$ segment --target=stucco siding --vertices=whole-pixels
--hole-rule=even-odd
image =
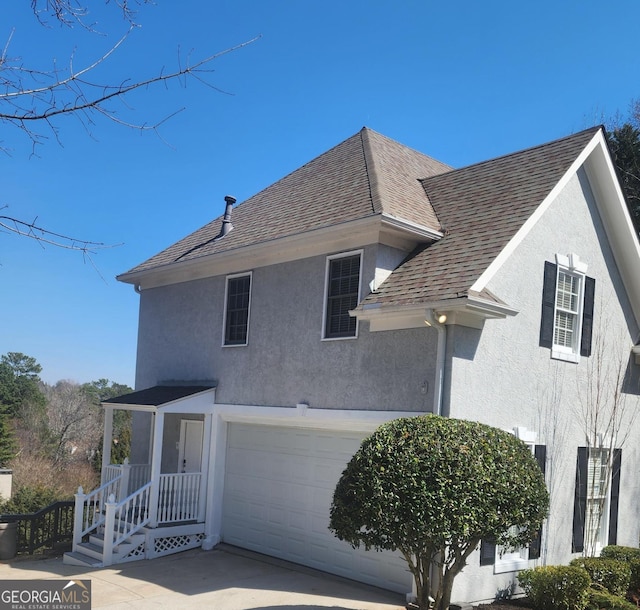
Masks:
[[[326,257],[320,256],[252,270],[251,298],[248,346],[222,347],[225,277],[221,276],[146,290],[141,295],[137,388],[148,387],[167,380],[217,380],[216,401],[220,403],[274,406],[291,406],[304,401],[315,408],[423,411],[432,409],[436,342],[436,333],[426,328],[389,332],[370,333],[367,323],[360,322],[356,339],[322,340]],[[378,267],[403,254],[386,247],[368,246],[364,250],[361,290],[364,297]]]
[[[536,432],[536,444],[547,445],[547,482],[551,498],[550,516],[545,527],[544,552],[536,564],[565,564],[572,558],[571,543],[577,447],[585,445],[585,429],[581,412],[587,398],[589,382],[594,380],[594,368],[602,345],[604,362],[613,369],[600,375],[610,381],[617,372],[615,358],[621,359],[623,370],[628,368],[631,347],[639,332],[608,244],[586,174],[581,171],[567,185],[487,286],[490,290],[519,311],[516,316],[486,322],[482,331],[454,326],[448,332],[450,361],[449,382],[450,416],[477,420],[510,431],[519,426]],[[588,266],[587,275],[596,279],[593,342],[593,355],[589,358],[582,357],[578,364],[551,359],[550,350],[539,346],[544,260],[555,262],[555,254],[576,253]],[[618,544],[638,545],[637,469],[639,436],[637,423],[631,428],[627,420],[630,436],[623,446],[618,535]],[[515,573],[499,574],[492,578],[493,566],[479,567],[479,555],[474,553],[457,584],[455,599],[491,599],[502,589],[515,583]],[[637,383],[638,367],[629,365],[628,400],[633,412],[638,408]]]

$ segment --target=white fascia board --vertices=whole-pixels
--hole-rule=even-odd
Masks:
[[[443,237],[443,233],[405,219],[393,216],[387,213],[382,213],[381,217],[382,221],[382,226],[400,230],[406,234],[414,235],[417,239],[417,241],[437,241]]]
[[[155,413],[159,412],[168,413],[184,413],[204,414],[212,412],[215,402],[215,396],[216,388],[210,388],[189,396],[181,398],[159,405],[142,405],[130,404],[108,403],[100,403],[103,408],[112,408],[120,410],[147,412]]]
[[[353,316],[361,320],[369,321],[371,332],[425,327],[426,311],[430,310],[447,315],[447,324],[453,324],[460,323],[465,326],[469,325],[481,327],[483,321],[489,319],[504,318],[517,315],[518,311],[504,304],[495,303],[471,296],[460,299],[434,302],[417,305],[402,305],[386,306],[379,304],[365,305],[362,309],[349,312]]]
[[[481,292],[487,285],[524,239],[547,210],[559,194],[589,157],[595,148],[603,145],[603,139],[602,130],[599,130],[574,161],[566,172],[533,213],[515,234],[503,249],[471,287],[470,291]]]
[[[273,407],[246,405],[216,404],[213,415],[228,423],[243,423],[278,426],[286,426],[300,428],[312,428],[326,430],[335,430],[353,432],[373,432],[383,423],[402,417],[413,417],[426,414],[428,412],[387,411],[375,411],[364,409],[351,410],[339,409],[319,409],[306,405],[302,408],[294,407]]]
[[[220,275],[241,272],[261,267],[355,248],[374,243],[381,243],[409,251],[419,243],[440,239],[442,234],[411,222],[385,215],[376,214],[368,217],[282,238],[189,260],[174,262],[142,271],[122,274],[116,277],[120,281],[140,286],[143,289]]]
[[[640,327],[640,244],[621,188],[602,132],[599,132],[601,146],[590,156],[585,164],[585,169],[613,253],[632,307],[636,321]]]
[[[504,318],[517,315],[519,311],[505,304],[496,303],[492,301],[488,301],[474,296],[469,296],[464,309],[480,313],[487,318]]]
[[[369,322],[371,332],[424,327],[426,317],[425,313],[427,308],[423,305],[391,306],[386,307],[379,304],[375,304],[370,306],[366,305],[360,310],[349,311],[350,315],[354,316],[359,320],[364,320]]]
[[[194,259],[169,263],[165,265],[142,271],[122,274],[117,277],[119,281],[139,285],[142,289],[177,283],[219,275],[242,272],[247,270],[309,257],[353,248],[377,242],[380,231],[380,215],[373,215],[366,218],[348,222],[257,244],[238,248]]]

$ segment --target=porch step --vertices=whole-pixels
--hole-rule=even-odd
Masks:
[[[103,546],[90,542],[83,542],[78,545],[78,552],[84,555],[92,558],[96,560],[101,563],[103,558]]]
[[[70,565],[82,567],[102,567],[102,562],[80,552],[72,551],[64,553],[63,558],[63,563],[66,565]]]
[[[114,554],[123,554],[123,551],[127,552],[145,540],[145,532],[143,527],[143,530],[139,530],[136,534],[129,536],[126,541],[122,542],[118,546],[114,548]],[[98,534],[93,534],[89,536],[89,542],[92,546],[99,547],[101,554],[104,546],[104,533],[100,533]],[[86,542],[81,544],[87,544]]]
[[[103,566],[104,539],[104,534],[95,534],[89,536],[89,541],[80,543],[77,551],[68,552],[63,555],[63,563],[70,565],[99,567]],[[131,551],[141,544],[145,538],[145,533],[136,533],[113,549],[112,563],[118,563]]]

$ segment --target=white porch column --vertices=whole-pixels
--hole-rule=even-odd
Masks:
[[[206,497],[207,501],[205,523],[205,538],[202,544],[203,550],[210,550],[220,542],[221,538],[222,512],[222,498],[224,481],[226,450],[227,423],[221,417],[214,413],[212,417],[211,444]]]
[[[158,521],[158,510],[159,490],[161,467],[164,420],[164,413],[156,411],[153,415],[154,419],[153,426],[152,453],[151,458],[151,490],[149,502],[150,502],[150,509],[149,514],[151,527],[157,527]]]
[[[104,406],[103,448],[102,459],[101,484],[105,483],[104,479],[107,467],[110,463],[111,457],[111,452],[113,429],[113,414],[114,408],[110,406]]]
[[[204,521],[208,495],[209,485],[209,475],[212,447],[212,434],[213,416],[210,412],[204,415],[204,427],[202,451],[200,490],[198,513],[198,521]]]

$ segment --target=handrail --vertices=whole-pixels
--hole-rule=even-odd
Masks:
[[[73,550],[77,551],[79,545],[84,537],[99,527],[106,520],[103,512],[106,501],[111,495],[117,496],[120,488],[120,482],[123,476],[121,473],[119,476],[107,482],[88,494],[84,494],[82,487],[79,487],[75,497],[74,531],[73,540]]]
[[[43,547],[54,548],[56,544],[70,541],[73,534],[73,513],[74,501],[65,500],[56,502],[33,513],[0,514],[0,523],[17,522],[17,551],[22,552],[26,551],[30,554]]]
[[[103,566],[112,565],[113,557],[113,549],[147,525],[150,521],[149,510],[149,500],[152,483],[149,482],[119,502],[116,502],[113,494],[109,497],[106,504],[104,545],[103,552]]]

